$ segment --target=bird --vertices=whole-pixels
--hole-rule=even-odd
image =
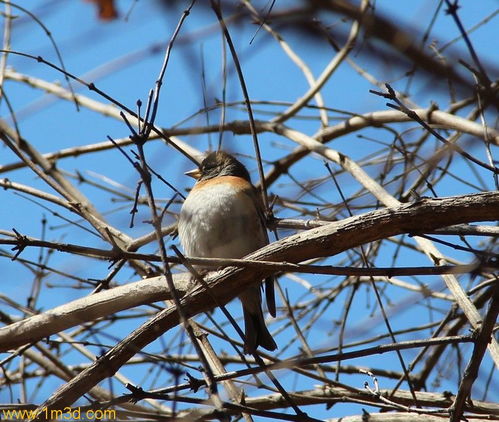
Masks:
[[[178,222],[178,233],[180,242],[185,253],[191,257],[222,258],[241,258],[269,243],[262,203],[252,182],[248,171],[245,166],[232,155],[222,150],[208,153],[196,169],[184,173],[196,179],[196,182],[186,198],[180,210]],[[250,287],[239,295],[243,311],[245,329],[244,354],[254,354],[259,345],[270,352],[278,348],[265,323],[262,307],[261,283]],[[272,277],[265,280],[267,307],[271,315],[275,317],[276,313],[274,291],[274,281]]]

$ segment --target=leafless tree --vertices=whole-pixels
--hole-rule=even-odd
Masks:
[[[7,419],[6,412],[27,411],[23,418],[56,419],[66,415],[135,420],[225,420],[458,421],[499,420],[499,348],[496,335],[499,295],[497,246],[499,207],[497,152],[498,66],[473,39],[474,31],[493,31],[498,10],[485,10],[474,28],[463,24],[463,13],[478,6],[449,0],[433,2],[425,17],[408,28],[386,9],[390,2],[349,0],[285,2],[217,1],[158,1],[153,7],[168,17],[170,38],[156,46],[144,41],[144,50],[163,55],[152,90],[134,106],[99,82],[96,74],[77,76],[44,19],[59,5],[46,1],[46,10],[4,0],[2,57],[0,61],[1,105],[0,136],[4,145],[1,156],[0,311],[0,419]],[[266,203],[271,244],[240,260],[185,258],[175,236],[177,215],[190,183],[181,171],[197,163],[205,150],[221,147],[235,153],[247,166]],[[278,313],[266,321],[279,346],[277,352],[243,355],[240,305],[234,299],[241,290],[272,274],[277,275]],[[50,150],[49,140],[25,128],[26,103],[10,94],[26,88],[49,94],[32,113],[63,126],[63,119],[115,119],[114,130],[91,128],[105,140]],[[44,31],[54,58],[10,46],[27,21]],[[197,77],[197,97],[172,98],[167,89],[173,82],[165,76],[174,65]],[[173,126],[161,124],[165,108],[183,100],[200,109]],[[438,20],[447,20],[459,36],[446,44],[438,43],[433,31]],[[125,71],[139,54],[102,63],[103,73]],[[205,66],[217,64],[218,86],[206,85]],[[294,72],[295,87],[274,88],[278,78]],[[218,39],[219,50],[198,54],[205,38]],[[140,2],[116,19],[128,19],[145,12]],[[352,97],[347,110],[338,108],[337,91]],[[267,77],[274,82],[254,96],[254,87]],[[195,263],[214,268],[205,275],[194,270]],[[62,107],[49,108],[47,100],[64,100]],[[340,86],[341,72],[348,73],[348,86]],[[285,67],[271,56],[280,54],[288,60]],[[37,77],[39,69],[50,70],[52,77]],[[98,2],[104,9],[113,2]]]

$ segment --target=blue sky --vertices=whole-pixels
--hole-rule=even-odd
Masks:
[[[153,88],[162,63],[164,49],[179,20],[181,8],[165,10],[155,1],[117,2],[122,17],[109,23],[97,20],[94,6],[84,1],[58,2],[46,0],[32,0],[23,5],[38,17],[50,31],[60,51],[68,71],[96,85],[132,110],[139,98],[145,103],[149,90]],[[210,106],[222,96],[222,69],[221,38],[213,15],[197,4],[182,28],[163,81],[157,126],[172,127],[202,109],[204,101]],[[4,90],[16,113],[21,134],[42,153],[105,141],[108,136],[118,139],[130,135],[124,122],[82,108],[78,113],[73,104],[14,81],[7,81]],[[254,24],[230,28],[242,65],[250,97],[254,100],[293,102],[307,90],[307,84],[302,74],[269,36]],[[56,216],[9,192],[0,191],[0,230],[17,229],[30,236],[40,237],[42,215],[48,217],[49,239],[104,247],[93,235],[66,225]],[[357,74],[347,63],[343,63],[322,91],[328,107],[358,113],[386,109],[385,100],[370,93],[370,89],[379,90]],[[61,160],[57,165],[70,173],[77,169],[90,179],[99,182],[113,180],[109,185],[133,195],[139,177],[117,150]],[[27,53],[57,64],[56,54],[48,37],[36,22],[24,13],[16,11],[19,17],[13,22],[11,50]],[[385,1],[376,2],[376,9],[400,24],[409,33],[413,27],[424,31],[430,23],[436,5],[434,1]],[[184,192],[193,182],[182,174],[192,167],[192,163],[160,142],[156,141],[145,146],[151,166]],[[108,196],[87,184],[80,188],[108,218],[110,223],[121,228],[132,237],[150,232],[147,210],[141,212],[134,229],[128,229],[130,203],[111,202]],[[286,39],[317,76],[333,56],[333,51],[310,38],[291,34]],[[3,293],[24,304],[31,286],[31,272],[5,259],[0,259],[0,271],[10,283],[0,288]],[[470,37],[481,60],[499,67],[497,54],[498,18],[496,14],[490,22],[474,31]],[[405,89],[404,68],[392,68],[370,58],[357,45],[353,56],[380,82],[390,82],[396,89]],[[108,273],[107,263],[96,265],[89,260],[56,255],[50,263],[82,277],[102,278]],[[61,74],[45,65],[23,57],[10,55],[7,64],[20,73],[66,85]],[[498,8],[495,0],[468,1],[461,1],[460,15],[466,28],[474,26]],[[228,149],[240,153],[256,181],[257,175],[250,136],[236,137],[226,132],[223,145]],[[274,135],[265,134],[260,137],[263,159],[270,161],[281,157],[296,145]],[[43,290],[38,309],[46,309],[80,296],[82,292],[67,284],[64,288]],[[459,35],[451,17],[441,13],[436,20],[430,39],[442,46]],[[356,159],[376,150],[378,146],[349,137],[334,142],[333,147]],[[420,83],[412,88],[413,99],[423,108],[435,101],[445,110],[447,96]],[[304,180],[328,175],[320,159],[311,155],[291,175]],[[0,176],[43,189],[48,189],[27,170],[17,170]],[[320,127],[316,119],[297,118],[288,123],[292,127],[311,135]],[[231,69],[227,85],[227,101],[242,101],[241,91],[235,73]],[[217,143],[217,135],[192,136],[186,140],[201,152]],[[299,191],[289,178],[283,177],[270,190],[292,197]],[[461,184],[439,184],[440,195],[469,193],[472,189]],[[377,320],[366,313],[358,322],[349,339],[355,338],[368,323]],[[245,119],[246,113],[240,107],[227,109],[227,120]],[[107,104],[100,96],[73,82],[72,86],[79,93]],[[181,124],[186,127],[206,124],[206,114],[200,114]],[[317,190],[335,203],[341,202],[337,194],[330,186]],[[360,188],[343,176],[340,180],[347,196]],[[0,165],[15,162],[15,158],[5,147],[0,152]],[[167,201],[172,195],[170,190],[158,182],[156,186],[158,197]],[[331,15],[324,15],[326,25],[351,25]],[[461,39],[452,45],[467,61],[471,62]],[[1,118],[12,122],[4,100],[0,105]],[[429,264],[418,257],[415,263],[409,254],[404,265]],[[283,106],[259,106],[257,110],[280,111]],[[37,260],[38,251],[26,251],[22,256]],[[377,265],[390,265],[391,256],[379,258]],[[209,115],[211,125],[217,123],[219,116],[217,111]],[[364,301],[373,300],[366,289],[361,295]],[[344,118],[344,114],[331,112],[332,120]],[[343,414],[336,406],[327,417]],[[119,281],[135,280],[131,271]],[[283,210],[279,217],[294,216],[290,210]],[[276,2],[276,8],[281,8],[294,2]],[[317,116],[316,110],[307,110],[303,116]],[[409,304],[420,299],[409,295],[405,299]],[[417,314],[406,308],[408,318],[417,318]],[[53,285],[64,285],[65,280],[55,278]],[[371,130],[370,135],[382,138],[379,131]],[[261,112],[256,115],[261,119],[272,118]],[[8,395],[0,390],[0,403]],[[361,389],[363,377],[354,380]],[[200,63],[204,66],[204,90]],[[123,333],[129,332],[127,324],[122,324]],[[342,310],[331,310],[337,318]],[[258,6],[265,7],[268,2],[259,2]],[[174,217],[167,217],[167,223],[174,221]],[[428,283],[441,283],[436,278]],[[292,294],[300,298],[301,291]],[[331,345],[329,338],[324,345]]]

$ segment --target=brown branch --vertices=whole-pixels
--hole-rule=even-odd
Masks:
[[[372,126],[376,127],[392,123],[405,123],[414,121],[404,113],[396,110],[383,110],[353,116],[338,124],[322,129],[312,136],[321,142],[325,143],[350,133],[353,133]],[[459,131],[477,137],[485,139],[495,145],[499,145],[499,131],[488,127],[488,138],[482,126],[472,121],[441,110],[423,109],[413,109],[415,113],[426,122],[439,128]],[[251,130],[249,122],[237,120],[220,125],[199,126],[183,128],[170,128],[164,129],[164,133],[171,137],[193,156],[201,156],[200,152],[180,141],[174,137],[212,133],[217,133],[222,130],[232,132],[236,134],[250,134]],[[56,161],[63,158],[73,157],[116,148],[116,145],[126,146],[132,143],[129,137],[125,137],[114,142],[107,141],[64,149],[50,153],[43,154],[43,158],[49,161]],[[275,168],[268,173],[266,179],[269,184],[274,182],[283,171],[289,168],[310,152],[307,148],[298,147],[294,152],[275,163]],[[255,119],[255,133],[260,133],[273,130],[272,126],[267,122]],[[6,172],[25,167],[25,162],[16,162],[0,166],[0,173]],[[159,135],[151,134],[149,140],[159,139]],[[113,117],[121,119],[118,110]],[[132,117],[128,117],[133,124]]]
[[[414,204],[406,204],[396,208],[379,210],[363,216],[348,218],[342,221],[294,235],[269,245],[250,255],[250,259],[277,259],[295,262],[320,256],[332,255],[361,244],[385,237],[416,230],[433,229],[441,225],[464,223],[474,219],[495,220],[499,219],[499,193],[492,192],[462,197],[455,197],[436,199],[424,199]],[[50,408],[60,408],[72,403],[93,385],[113,374],[136,353],[164,332],[178,323],[178,313],[171,308],[161,312],[133,333],[71,382],[63,386],[44,404]],[[219,303],[225,303],[235,297],[243,289],[271,274],[272,271],[229,268],[208,277],[207,282],[210,288],[210,295],[200,286],[193,287],[181,300],[183,309],[187,311],[189,317],[213,307],[211,296],[216,297]]]
[[[458,393],[453,404],[450,408],[451,415],[450,422],[457,422],[461,420],[465,406],[467,400],[471,399],[471,389],[477,377],[480,366],[493,332],[499,313],[499,284],[497,278],[495,285],[491,287],[493,293],[490,305],[481,327],[477,334],[473,352],[460,384]]]
[[[249,260],[257,261],[263,259],[280,260],[286,262],[299,262],[309,259],[333,255],[363,244],[396,235],[434,229],[440,226],[487,220],[492,221],[499,220],[499,192],[490,192],[481,194],[435,199],[423,199],[417,203],[403,205],[397,208],[379,210],[332,223],[297,234],[273,243],[248,256]],[[110,296],[102,300],[96,295],[65,305],[53,315],[47,313],[47,320],[43,319],[43,315],[32,318],[42,318],[43,324],[31,322],[36,329],[27,329],[26,324],[30,319],[20,322],[21,329],[15,325],[0,328],[0,350],[13,347],[12,342],[15,337],[17,346],[35,340],[32,336],[37,335],[39,339],[86,320],[102,316],[155,299],[160,300],[164,298],[165,290],[160,296],[157,283],[162,283],[158,277],[151,280],[151,293],[146,288],[146,280],[131,284],[129,289],[135,289],[133,294],[127,293],[125,286],[104,293]],[[211,293],[223,304],[234,298],[243,289],[275,272],[273,265],[259,265],[255,263],[247,267],[237,268],[229,268],[220,273],[220,280],[214,285],[210,285]],[[189,292],[188,299],[197,303],[188,305],[190,316],[210,309],[216,306],[210,298],[196,299],[196,292]],[[180,283],[179,290],[186,292],[185,276],[175,276],[176,284]],[[122,292],[124,303],[116,296],[112,310],[108,301],[112,300],[113,292]],[[91,305],[101,310],[104,314],[90,314]],[[54,317],[59,314],[72,315],[72,319]],[[141,297],[140,283],[144,289]],[[57,325],[55,330],[53,324],[56,319]],[[61,329],[66,322],[70,324]]]

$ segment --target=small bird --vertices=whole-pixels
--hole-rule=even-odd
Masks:
[[[200,164],[199,168],[185,173],[197,180],[181,208],[178,224],[179,239],[186,254],[192,257],[227,258],[240,258],[268,244],[268,238],[262,206],[255,187],[251,183],[250,175],[244,165],[231,155],[223,151],[210,152]],[[254,353],[257,347],[261,346],[271,352],[278,347],[265,325],[261,304],[262,300],[260,285],[254,285],[239,295],[243,310],[245,326],[244,352],[248,354]],[[268,311],[275,317],[274,279],[266,279],[266,294]]]

